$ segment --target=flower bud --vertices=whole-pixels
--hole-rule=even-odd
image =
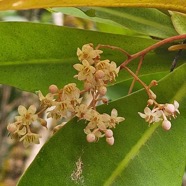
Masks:
[[[162,123],[162,128],[167,131],[170,130],[171,126],[171,122],[167,120],[164,120]]]
[[[156,80],[152,80],[150,84],[152,86],[157,86],[158,84],[158,82]]]
[[[96,70],[95,77],[98,79],[102,79],[103,78],[105,74],[102,70],[98,70],[97,72]]]
[[[175,108],[173,104],[166,104],[165,108],[165,112],[166,111],[169,113],[174,113],[175,112]]]
[[[49,92],[53,94],[58,92],[59,89],[58,88],[56,85],[50,85],[49,88]]]
[[[88,134],[86,138],[89,143],[95,142],[96,138],[94,134],[93,133],[89,133],[91,134]]]
[[[113,145],[114,143],[114,137],[113,136],[109,138],[106,138],[106,142],[110,145]]]
[[[148,99],[147,103],[148,107],[149,105],[153,105],[154,101],[152,99]]]
[[[108,104],[108,100],[105,96],[104,98],[103,96],[102,101],[104,104]]]
[[[10,124],[8,124],[7,129],[10,133],[14,133],[17,129],[16,124],[12,123]]]
[[[98,91],[100,95],[104,96],[106,94],[107,90],[108,89],[104,86],[101,86]]]
[[[111,129],[107,129],[105,132],[106,139],[107,138],[109,138],[113,137],[113,131]]]
[[[84,85],[84,89],[86,90],[90,90],[92,88],[92,84],[87,82],[85,82]]]

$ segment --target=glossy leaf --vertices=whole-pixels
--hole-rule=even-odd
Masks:
[[[103,19],[98,17],[95,17],[95,10],[93,9],[87,9],[89,10],[93,10],[94,12],[94,13],[91,17],[89,13],[88,16],[85,12],[78,8],[72,7],[61,7],[59,8],[55,8],[49,9],[49,11],[54,12],[60,12],[64,14],[70,15],[76,17],[89,20],[95,22],[104,23],[106,24],[119,26],[120,25],[115,22],[107,19]]]
[[[39,1],[35,0],[25,0],[27,1],[19,0],[3,0],[1,1],[0,2],[0,10],[24,9],[39,8],[58,7],[71,7],[76,6],[74,7],[81,6],[79,7],[88,6],[95,6],[120,7],[146,7],[150,7],[164,9],[174,10],[182,12],[186,12],[186,2],[182,1],[181,3],[176,0],[169,1],[155,0],[132,0],[134,1],[128,0],[117,0],[103,1],[93,0],[95,1],[89,0],[85,0],[87,1],[81,0],[73,0],[69,1],[63,0],[55,0],[57,1],[49,0],[43,0]]]
[[[156,9],[138,8],[104,8],[98,7],[94,9],[96,10],[95,15],[102,18],[111,20],[119,24],[124,26],[129,29],[133,30],[142,34],[153,36],[160,38],[164,38],[169,37],[175,35],[177,35],[177,32],[175,31],[170,19],[170,17],[160,11]]]
[[[177,12],[171,12],[171,18],[176,31],[180,34],[185,34],[186,32],[186,14],[182,14]]]
[[[97,32],[68,28],[49,25],[26,23],[10,23],[0,23],[0,39],[2,44],[0,46],[0,83],[14,86],[23,90],[34,92],[34,91],[41,90],[46,93],[49,85],[56,84],[61,87],[66,84],[72,82],[77,82],[79,86],[81,83],[76,81],[73,77],[77,72],[73,69],[73,64],[78,62],[76,54],[76,49],[86,43],[103,44],[107,44],[122,47],[132,54],[141,50],[148,46],[152,45],[156,40],[141,38],[128,37],[120,35],[109,34]],[[174,56],[173,52],[167,52],[167,45],[165,48],[161,48],[160,51],[151,52],[144,60],[144,66],[141,72],[142,74],[156,72],[167,71]],[[119,64],[124,61],[125,57],[120,52],[107,49],[104,52],[103,59],[108,59],[116,61]],[[130,77],[126,72],[122,71],[117,79],[119,81]],[[132,69],[136,69],[137,61],[133,61],[130,66]]]
[[[177,35],[177,32],[175,31],[169,16],[166,15],[160,11],[156,9],[138,8],[100,8],[96,7],[98,8],[85,9],[85,11],[83,7],[84,12],[77,8],[57,8],[53,9],[53,10],[74,16],[79,17],[100,23],[108,24],[113,26],[122,27],[123,27],[123,29],[127,31],[126,27],[127,28],[131,30],[133,30],[137,33],[140,33],[144,35],[148,35],[157,37],[162,38],[171,37],[169,36]],[[89,15],[89,10],[95,12],[90,16],[85,15],[87,14]]]
[[[27,170],[20,181],[18,186],[28,185],[29,186],[42,184],[46,186],[55,184],[58,185],[110,185],[125,186],[164,185],[171,185],[169,186],[181,185],[183,173],[184,173],[186,153],[186,124],[185,126],[186,118],[185,114],[186,104],[186,77],[185,73],[186,69],[186,65],[183,65],[164,78],[154,90],[157,95],[157,99],[159,103],[171,102],[175,99],[180,102],[180,114],[177,119],[172,120],[172,129],[168,132],[163,131],[159,124],[154,124],[150,128],[136,112],[142,111],[146,105],[147,97],[144,91],[140,91],[110,103],[110,104],[99,107],[100,112],[109,112],[115,107],[118,111],[120,116],[126,117],[126,120],[116,127],[114,131],[115,140],[115,144],[111,147],[107,145],[103,138],[98,143],[90,144],[86,142],[83,129],[86,125],[82,122],[78,122],[74,119],[70,122],[48,141],[41,150],[32,164]],[[76,184],[72,179],[72,173],[77,170],[77,164],[82,172]]]

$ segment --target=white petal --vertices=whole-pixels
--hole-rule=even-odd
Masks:
[[[146,115],[152,115],[152,112],[149,107],[145,107],[144,112]]]
[[[146,118],[146,115],[142,113],[138,112],[138,113],[142,118]]]
[[[37,93],[40,101],[41,101],[45,98],[44,97],[41,91],[38,91]]]
[[[118,115],[118,113],[116,109],[112,109],[111,114],[112,117],[117,117]]]
[[[18,113],[21,115],[23,115],[27,113],[27,109],[22,105],[21,104],[18,108]]]
[[[117,117],[117,121],[118,123],[124,121],[126,119],[123,117]]]
[[[175,109],[178,109],[179,108],[179,104],[175,99],[174,103]]]
[[[83,52],[93,49],[90,45],[91,44],[86,44],[82,46],[82,50]]]
[[[76,64],[72,66],[78,71],[81,71],[83,69],[83,65],[79,64]]]
[[[35,114],[36,110],[36,107],[33,105],[31,105],[28,109],[28,113],[33,114]]]
[[[79,56],[82,52],[78,47],[77,52],[77,56]]]
[[[83,60],[82,62],[83,66],[90,66],[89,62],[87,60]]]
[[[19,133],[17,134],[21,136],[26,134],[26,127],[24,127],[20,130],[19,129],[17,133]]]

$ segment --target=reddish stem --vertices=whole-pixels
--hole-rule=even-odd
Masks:
[[[135,75],[138,76],[140,69],[141,68],[144,57],[145,56],[141,56],[137,69]],[[134,85],[136,81],[136,78],[134,77],[129,90],[128,94],[130,94],[132,92]]]
[[[141,56],[143,56],[143,57],[149,52],[165,44],[172,42],[176,40],[186,39],[186,34],[182,34],[184,35],[179,35],[167,38],[156,43],[148,47],[143,50],[132,55],[127,59],[120,65],[120,69],[124,68],[129,62]]]
[[[96,49],[103,48],[108,48],[113,50],[117,50],[121,52],[125,55],[126,55],[128,59],[132,57],[131,56],[128,52],[123,49],[119,47],[114,46],[106,45],[99,44],[96,48]]]

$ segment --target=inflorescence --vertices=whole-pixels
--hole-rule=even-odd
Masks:
[[[104,52],[98,48],[100,47],[94,48],[92,43],[83,45],[82,49],[77,48],[77,55],[80,62],[72,66],[79,72],[74,77],[80,81],[82,81],[84,89],[80,90],[75,83],[70,83],[59,89],[56,85],[50,85],[48,94],[44,96],[41,91],[37,92],[40,102],[40,107],[38,113],[35,106],[31,105],[27,110],[22,104],[18,108],[18,114],[20,115],[15,117],[15,122],[8,124],[7,128],[12,138],[23,142],[24,146],[26,147],[34,143],[38,144],[39,142],[40,135],[31,131],[36,121],[39,122],[42,126],[47,127],[47,121],[40,117],[43,112],[47,112],[47,118],[51,118],[55,120],[57,125],[54,129],[55,132],[64,126],[69,119],[76,117],[80,120],[85,120],[86,126],[84,130],[87,142],[95,142],[99,140],[99,138],[105,137],[108,144],[113,146],[114,142],[113,129],[116,125],[125,120],[124,117],[118,117],[118,112],[114,107],[110,115],[105,113],[100,113],[96,110],[96,106],[101,102],[104,104],[108,104],[108,100],[106,96],[108,83],[115,81],[120,69],[120,65],[118,68],[114,61],[107,60],[101,60],[101,54]],[[172,116],[174,119],[179,112],[178,108],[179,106],[178,101],[174,101],[174,104],[158,104],[156,101],[156,96],[149,87],[157,85],[156,81],[152,81],[151,85],[147,86],[139,80],[146,90],[149,97],[146,108],[144,109],[144,113],[138,113],[143,118],[150,124],[157,122],[162,121],[162,126],[165,130],[169,130],[171,126],[170,120]],[[89,94],[90,100],[88,101],[84,101],[85,92]],[[140,80],[136,75],[131,72],[135,79]],[[128,68],[124,66],[124,68],[130,72]]]

